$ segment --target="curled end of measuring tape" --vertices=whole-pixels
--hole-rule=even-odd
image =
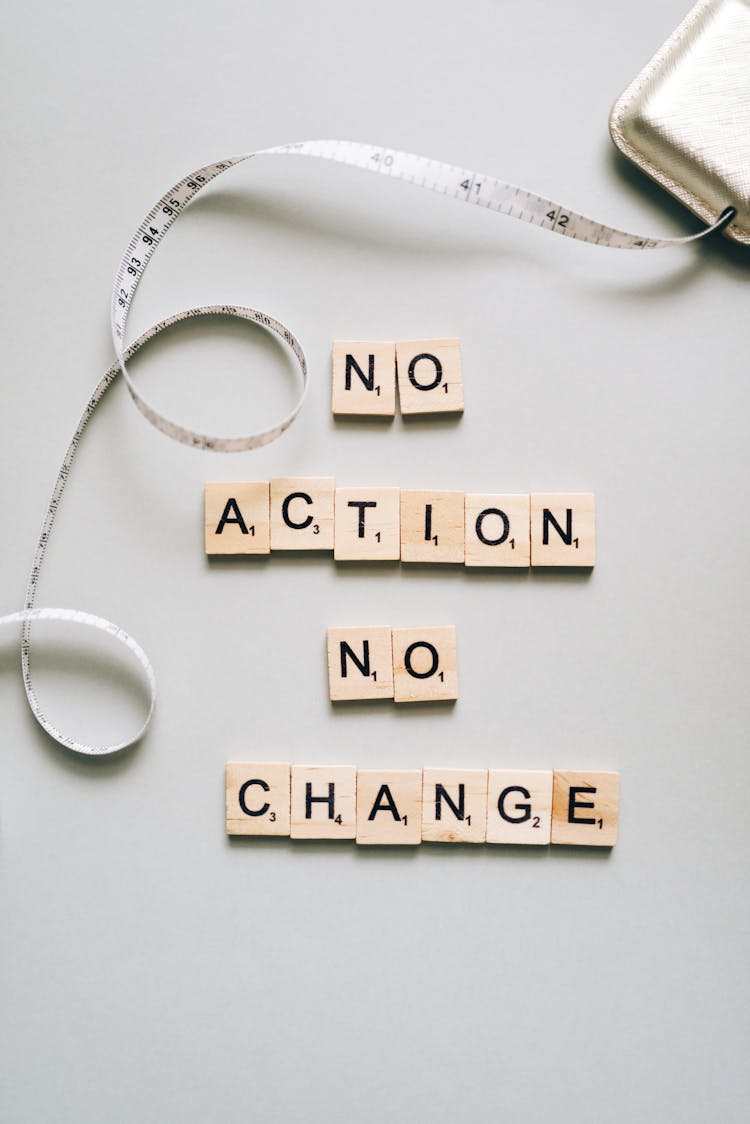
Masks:
[[[24,685],[30,708],[37,722],[55,741],[74,752],[88,756],[104,756],[113,754],[130,747],[140,740],[150,724],[156,701],[156,680],[152,666],[145,652],[135,639],[117,625],[103,618],[79,610],[60,608],[36,608],[16,612],[0,618],[0,626],[23,624],[22,667]],[[30,645],[29,641],[31,626],[34,621],[67,622],[95,629],[112,637],[127,648],[140,667],[148,687],[148,710],[144,721],[136,733],[116,743],[90,744],[69,736],[57,728],[45,714],[34,690],[30,668]]]
[[[133,401],[140,412],[159,432],[189,447],[219,452],[241,452],[259,448],[270,443],[282,435],[291,425],[301,410],[308,388],[308,369],[305,354],[298,340],[286,326],[269,315],[248,307],[229,305],[212,305],[192,308],[171,316],[150,328],[124,352],[117,348],[120,371]],[[160,333],[180,322],[196,317],[223,316],[248,321],[274,333],[288,345],[297,362],[301,383],[300,390],[292,410],[278,423],[267,429],[243,436],[227,437],[205,434],[186,428],[163,415],[147,402],[138,391],[125,363],[142,347]]]

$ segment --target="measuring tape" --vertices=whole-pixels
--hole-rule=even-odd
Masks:
[[[304,352],[291,330],[263,312],[239,306],[214,305],[190,309],[172,316],[151,327],[132,344],[125,347],[127,319],[139,283],[160,242],[181,213],[209,183],[223,173],[254,156],[301,156],[322,158],[407,182],[581,241],[619,249],[661,249],[694,242],[728,226],[736,212],[729,206],[713,224],[696,234],[680,238],[651,239],[599,223],[540,196],[495,178],[420,156],[368,144],[332,140],[303,142],[236,156],[204,166],[179,181],[154,206],[131,238],[117,270],[111,301],[111,324],[116,360],[94,389],[66,451],[43,523],[29,579],[24,610],[0,617],[0,625],[22,624],[21,663],[26,696],[33,715],[48,734],[66,748],[85,755],[105,755],[127,748],[139,740],[148,728],[156,701],[156,679],[145,650],[122,628],[96,615],[72,609],[35,607],[40,572],[58,509],[82,435],[98,404],[120,374],[137,408],[162,433],[192,447],[224,452],[237,452],[258,448],[276,439],[291,425],[302,407],[308,384],[308,370]],[[137,389],[127,369],[127,361],[149,341],[174,324],[186,319],[214,315],[230,316],[254,322],[278,335],[289,347],[297,360],[301,381],[300,394],[291,412],[272,428],[245,436],[223,437],[202,434],[173,422],[150,405]],[[149,708],[144,722],[135,734],[117,743],[88,745],[60,731],[46,716],[35,692],[31,667],[31,627],[34,621],[70,622],[104,632],[123,644],[141,667],[149,688]]]

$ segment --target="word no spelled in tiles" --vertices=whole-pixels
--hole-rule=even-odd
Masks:
[[[359,341],[336,341],[333,346],[332,361],[332,410],[335,415],[394,416],[397,385],[401,411],[404,415],[450,413],[462,413],[464,408],[463,384],[459,341],[455,339],[440,339],[391,342]]]
[[[330,699],[335,702],[359,700],[390,699],[397,703],[453,701],[458,698],[458,684],[455,627],[400,628],[393,629],[386,627],[330,628],[327,635],[329,690]]]
[[[287,477],[264,482],[210,482],[205,485],[204,541],[207,555],[267,555],[273,551],[332,551],[336,561],[400,561],[404,563],[450,563],[474,567],[593,567],[595,563],[595,499],[591,493],[547,493],[519,494],[400,489],[395,487],[336,487],[333,477]]]
[[[616,843],[619,814],[619,774],[611,772],[433,768],[421,770],[362,770],[341,766],[294,766],[284,763],[229,763],[226,774],[226,828],[229,835],[258,836],[286,836],[294,839],[353,840],[362,845],[416,845],[422,842],[445,843],[535,845],[562,844],[582,846],[611,847]]]

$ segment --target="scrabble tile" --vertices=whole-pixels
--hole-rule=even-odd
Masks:
[[[404,562],[464,563],[464,493],[452,491],[424,491],[402,490],[400,494],[401,558]]]
[[[421,838],[422,770],[388,771],[359,770],[357,774],[357,827],[356,840],[357,844],[410,845],[420,844]]]
[[[333,478],[306,478],[277,478],[270,481],[270,493],[271,550],[332,551],[334,546],[334,505],[335,483]]]
[[[595,500],[593,494],[583,493],[568,494],[531,494],[531,565],[535,567],[547,566],[568,567],[593,567],[595,563]]]
[[[205,485],[205,512],[204,517],[205,549],[206,555],[264,555],[270,552],[269,482],[244,482],[226,483],[210,482]]]
[[[399,489],[391,487],[375,487],[371,488],[337,488],[335,495],[334,559],[344,561],[394,561],[400,559],[400,528]]]
[[[486,842],[494,844],[516,844],[545,845],[550,843],[551,828],[553,775],[551,771],[519,770],[494,770],[489,770],[487,827]]]
[[[399,396],[401,413],[405,415],[430,413],[463,412],[464,402],[459,339],[400,341],[396,343],[396,356]]]
[[[335,341],[333,345],[332,362],[332,410],[334,415],[368,415],[391,416],[395,415],[395,394],[396,386],[395,363],[395,346],[393,342],[357,341]]]
[[[354,839],[356,834],[356,771],[354,767],[293,766],[291,776],[291,838],[296,839]]]
[[[472,493],[465,496],[465,566],[470,567],[530,567],[530,496],[526,494],[480,494]]]
[[[232,763],[227,764],[226,775],[226,831],[231,835],[274,836],[290,836],[290,765],[281,763]]]
[[[387,627],[332,628],[328,630],[327,639],[329,682],[329,694],[332,701],[375,699],[392,699],[394,695],[391,630]]]
[[[616,844],[619,806],[619,774],[611,772],[577,772],[555,771],[553,785],[553,801],[551,843],[608,847]]]
[[[485,841],[487,817],[487,791],[488,771],[479,769],[425,768],[423,774],[422,840],[432,842],[457,843],[481,843]]]
[[[458,692],[455,627],[441,627],[409,628],[394,629],[392,633],[393,655],[394,697],[396,702],[412,702],[456,700]]]

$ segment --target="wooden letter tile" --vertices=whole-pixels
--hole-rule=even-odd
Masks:
[[[332,365],[332,410],[335,415],[370,415],[391,416],[395,415],[395,346],[393,342],[353,341],[336,341],[333,346]]]
[[[489,770],[488,794],[487,843],[543,845],[550,844],[553,776],[552,771],[515,770]]]
[[[356,769],[352,767],[293,766],[291,777],[291,838],[296,839],[354,839],[356,835]]]
[[[391,631],[388,627],[366,628],[330,628],[327,635],[329,682],[329,694],[332,701],[375,699],[392,699],[394,694]]]
[[[394,629],[392,634],[393,652],[394,696],[396,702],[414,702],[455,700],[458,696],[458,686],[455,627],[444,627],[408,628]]]
[[[332,551],[334,546],[334,504],[335,482],[333,478],[279,478],[271,480],[270,488],[271,550]]]
[[[592,493],[568,494],[531,494],[531,564],[535,567],[547,566],[566,567],[593,567],[595,563],[595,501]]]
[[[205,484],[205,513],[204,517],[205,551],[207,555],[264,555],[270,553],[269,486],[266,482],[252,482],[220,483],[211,482]]]
[[[551,843],[564,844],[610,847],[616,843],[619,805],[619,774],[611,772],[554,772],[552,826]]]
[[[464,493],[451,491],[420,491],[402,490],[400,496],[401,528],[401,558],[403,562],[464,563]]]
[[[400,559],[400,532],[399,489],[391,487],[370,488],[337,488],[335,494],[334,559],[344,561],[394,561]]]
[[[486,840],[488,770],[477,770],[425,768],[423,774],[422,841],[452,843],[482,843]]]
[[[226,775],[226,831],[231,835],[272,836],[290,836],[290,765],[278,763],[232,763],[227,764]]]
[[[359,770],[357,774],[357,827],[356,840],[358,844],[413,845],[421,843],[422,772],[418,770],[402,771],[379,771]]]
[[[454,339],[402,341],[396,342],[396,353],[400,407],[403,415],[432,413],[463,412],[464,401],[459,339]]]
[[[465,498],[465,563],[467,567],[530,567],[530,498],[528,494],[467,494]]]

